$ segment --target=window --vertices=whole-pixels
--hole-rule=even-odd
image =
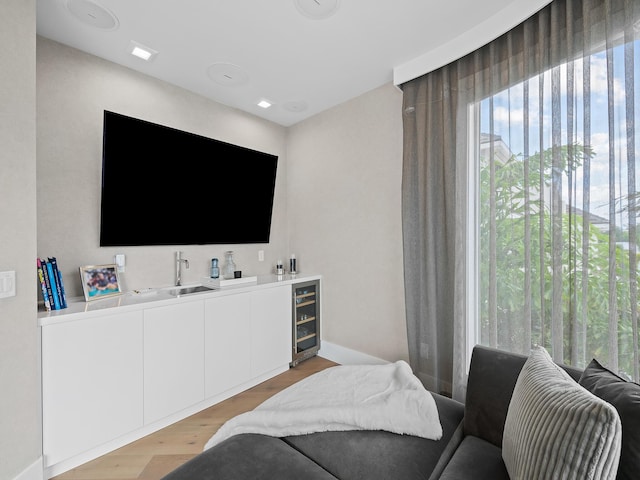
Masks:
[[[476,139],[476,176],[478,225],[471,229],[478,232],[477,280],[478,314],[476,329],[479,343],[526,354],[535,343],[545,346],[557,360],[582,368],[595,356],[630,379],[639,380],[638,291],[638,193],[640,189],[636,175],[640,142],[635,128],[640,110],[635,93],[640,73],[640,43],[632,40],[551,68],[488,97],[476,104],[476,120],[471,137]]]

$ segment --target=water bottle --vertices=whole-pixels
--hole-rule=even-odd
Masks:
[[[219,272],[218,259],[214,257],[211,261],[211,273],[210,277],[215,279],[219,278]]]

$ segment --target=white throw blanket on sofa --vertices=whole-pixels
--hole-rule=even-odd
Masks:
[[[423,386],[406,362],[399,361],[390,364],[380,365],[348,365],[331,367],[310,376],[276,394],[251,411],[239,415],[226,422],[210,439],[205,446],[205,450],[236,434],[245,433],[256,433],[279,437],[325,431],[368,430],[383,430],[399,434],[405,434],[436,440],[441,438],[442,430],[436,405],[432,395]]]

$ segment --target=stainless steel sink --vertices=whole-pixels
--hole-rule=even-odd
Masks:
[[[186,295],[205,292],[210,292],[215,290],[216,288],[202,285],[192,286],[179,287],[173,288],[169,290],[169,294],[176,297]]]

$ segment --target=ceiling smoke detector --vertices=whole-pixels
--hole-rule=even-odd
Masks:
[[[313,19],[321,19],[328,18],[336,12],[339,6],[339,0],[294,0],[297,9],[304,15]]]
[[[67,0],[65,5],[68,11],[75,17],[82,22],[93,27],[105,30],[114,30],[119,27],[119,22],[116,16],[108,10],[95,2],[88,0]]]
[[[304,111],[308,108],[307,103],[303,101],[289,101],[284,104],[283,107],[285,110],[296,113]]]
[[[223,86],[237,86],[246,83],[249,79],[248,74],[238,66],[230,63],[215,63],[208,67],[207,72],[208,76],[216,83]]]

